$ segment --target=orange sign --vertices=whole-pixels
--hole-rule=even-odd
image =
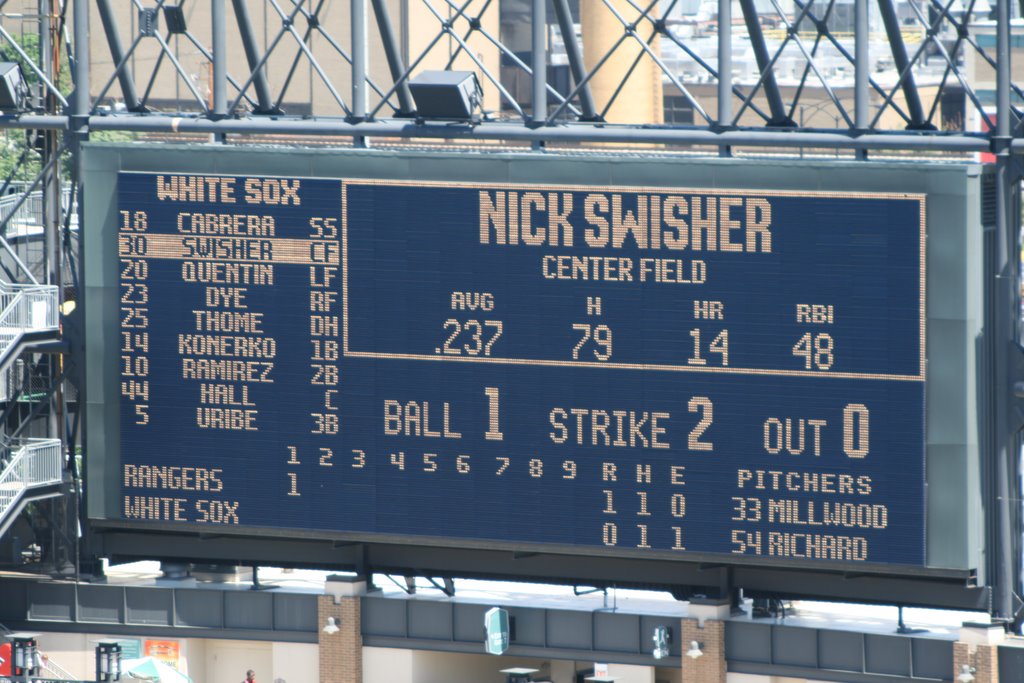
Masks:
[[[179,641],[173,640],[150,640],[146,639],[144,643],[144,655],[152,657],[161,661],[175,668],[179,667],[178,666],[180,651],[180,645]]]

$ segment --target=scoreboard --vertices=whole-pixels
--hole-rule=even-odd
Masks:
[[[101,332],[117,349],[115,432],[117,485],[110,516],[141,527],[325,533],[355,538],[406,538],[576,549],[641,557],[726,557],[814,563],[925,565],[926,197],[922,193],[772,190],[746,187],[413,180],[371,177],[121,171],[103,231],[117,234],[99,260],[117,265],[117,287],[102,296],[118,313]]]

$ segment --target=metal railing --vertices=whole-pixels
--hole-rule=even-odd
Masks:
[[[62,444],[59,439],[29,439],[22,442],[0,473],[0,526],[17,507],[17,504],[28,490],[59,484],[62,480],[63,466]]]
[[[66,669],[59,665],[51,658],[45,655],[41,657],[42,670],[53,674],[53,678],[68,680],[77,680],[77,677]]]
[[[55,285],[14,285],[0,282],[0,367],[6,367],[9,355],[24,334],[32,332],[58,331],[59,325],[58,289]]]
[[[32,332],[58,332],[59,326],[58,287],[50,285],[13,285],[0,282],[0,401],[6,401],[16,394],[23,381],[24,370],[16,372],[13,378],[11,372],[16,370],[16,352],[19,342],[24,334]]]
[[[36,233],[42,235],[44,198],[42,191],[31,191],[27,195],[19,194],[11,194],[0,197],[0,231],[9,237],[15,237],[30,236]],[[61,205],[65,212],[72,211],[72,226],[77,228],[70,189],[66,189],[62,192]]]
[[[20,195],[8,195],[0,198],[0,224],[6,226],[5,232],[12,232],[16,234],[27,226],[31,226],[42,229],[42,192],[31,192],[24,200]]]

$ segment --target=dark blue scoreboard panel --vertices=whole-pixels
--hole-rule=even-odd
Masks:
[[[767,558],[922,565],[924,561],[924,199],[922,195],[730,191],[624,187],[578,187],[121,173],[118,182],[121,335],[121,514],[126,521],[220,525],[498,542],[509,546],[549,544],[666,553],[715,553]]]

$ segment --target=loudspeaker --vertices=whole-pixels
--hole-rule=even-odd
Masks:
[[[409,81],[409,87],[415,102],[418,117],[433,119],[470,120],[474,118],[482,102],[482,91],[475,73],[463,71],[424,71]]]
[[[20,65],[16,62],[0,62],[0,110],[7,111],[23,111],[26,105],[27,95],[27,88]]]

